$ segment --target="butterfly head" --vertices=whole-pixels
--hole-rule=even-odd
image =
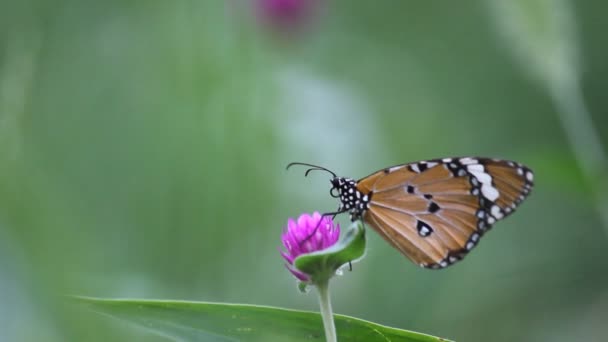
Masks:
[[[357,182],[353,179],[341,177],[335,177],[331,180],[332,186],[330,192],[333,198],[337,198],[340,200],[338,212],[350,212],[352,221],[360,218],[369,205],[370,196],[362,193],[357,189]]]
[[[330,192],[331,196],[340,200],[338,211],[332,214],[350,212],[351,220],[354,221],[361,218],[364,212],[369,208],[372,192],[367,193],[363,193],[357,189],[357,181],[351,178],[339,177],[332,171],[324,167],[312,164],[299,162],[293,162],[287,165],[287,169],[295,165],[306,166],[310,168],[305,171],[305,177],[312,171],[323,171],[331,174],[332,178],[330,181],[332,185]]]

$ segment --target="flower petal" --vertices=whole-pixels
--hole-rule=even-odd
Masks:
[[[289,231],[296,231],[298,227],[297,223],[293,218],[289,218],[288,221],[288,225],[287,227]]]
[[[307,229],[309,225],[310,217],[311,219],[310,215],[305,213],[299,216],[297,222],[298,230],[301,231],[307,230]]]
[[[301,254],[302,250],[300,246],[300,243],[297,238],[290,234],[288,234],[283,242],[289,246],[290,247],[286,247],[286,248],[290,255],[294,258]]]
[[[308,276],[302,272],[299,271],[291,266],[287,264],[286,263],[286,268],[298,279],[301,281],[302,281],[306,282],[310,280]]]
[[[315,227],[319,222],[319,221],[323,219],[319,212],[315,211],[312,216],[312,219],[314,222]],[[327,216],[326,218],[328,218]]]
[[[280,252],[280,253],[283,257],[289,264],[293,264],[293,262],[295,259],[296,258],[288,253],[284,252]]]

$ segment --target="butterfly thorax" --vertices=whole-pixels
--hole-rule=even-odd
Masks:
[[[365,211],[369,208],[370,194],[364,194],[357,189],[357,182],[353,179],[341,177],[336,177],[331,180],[333,186],[331,190],[332,196],[340,200],[338,212],[350,212],[351,220],[354,221],[361,218]],[[336,190],[338,194],[334,194]]]

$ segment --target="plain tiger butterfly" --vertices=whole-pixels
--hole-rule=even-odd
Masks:
[[[498,221],[511,214],[529,194],[533,185],[533,172],[527,167],[517,162],[488,158],[465,157],[437,159],[397,165],[380,170],[358,180],[338,176],[326,168],[305,163],[292,163],[286,166],[301,165],[310,167],[305,174],[318,169],[332,174],[330,195],[340,201],[338,210],[324,215],[335,215],[349,211],[352,221],[361,219],[370,226],[390,244],[413,262],[421,267],[435,269],[445,268],[459,261],[477,245],[481,237]]]

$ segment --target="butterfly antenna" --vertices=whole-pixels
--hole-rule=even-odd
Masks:
[[[305,173],[305,178],[312,171],[318,170],[319,171],[324,171],[330,173],[334,178],[338,176],[332,171],[326,168],[320,166],[307,163],[296,162],[292,162],[287,165],[286,169],[287,171],[290,167],[295,165],[306,166],[310,167]]]

